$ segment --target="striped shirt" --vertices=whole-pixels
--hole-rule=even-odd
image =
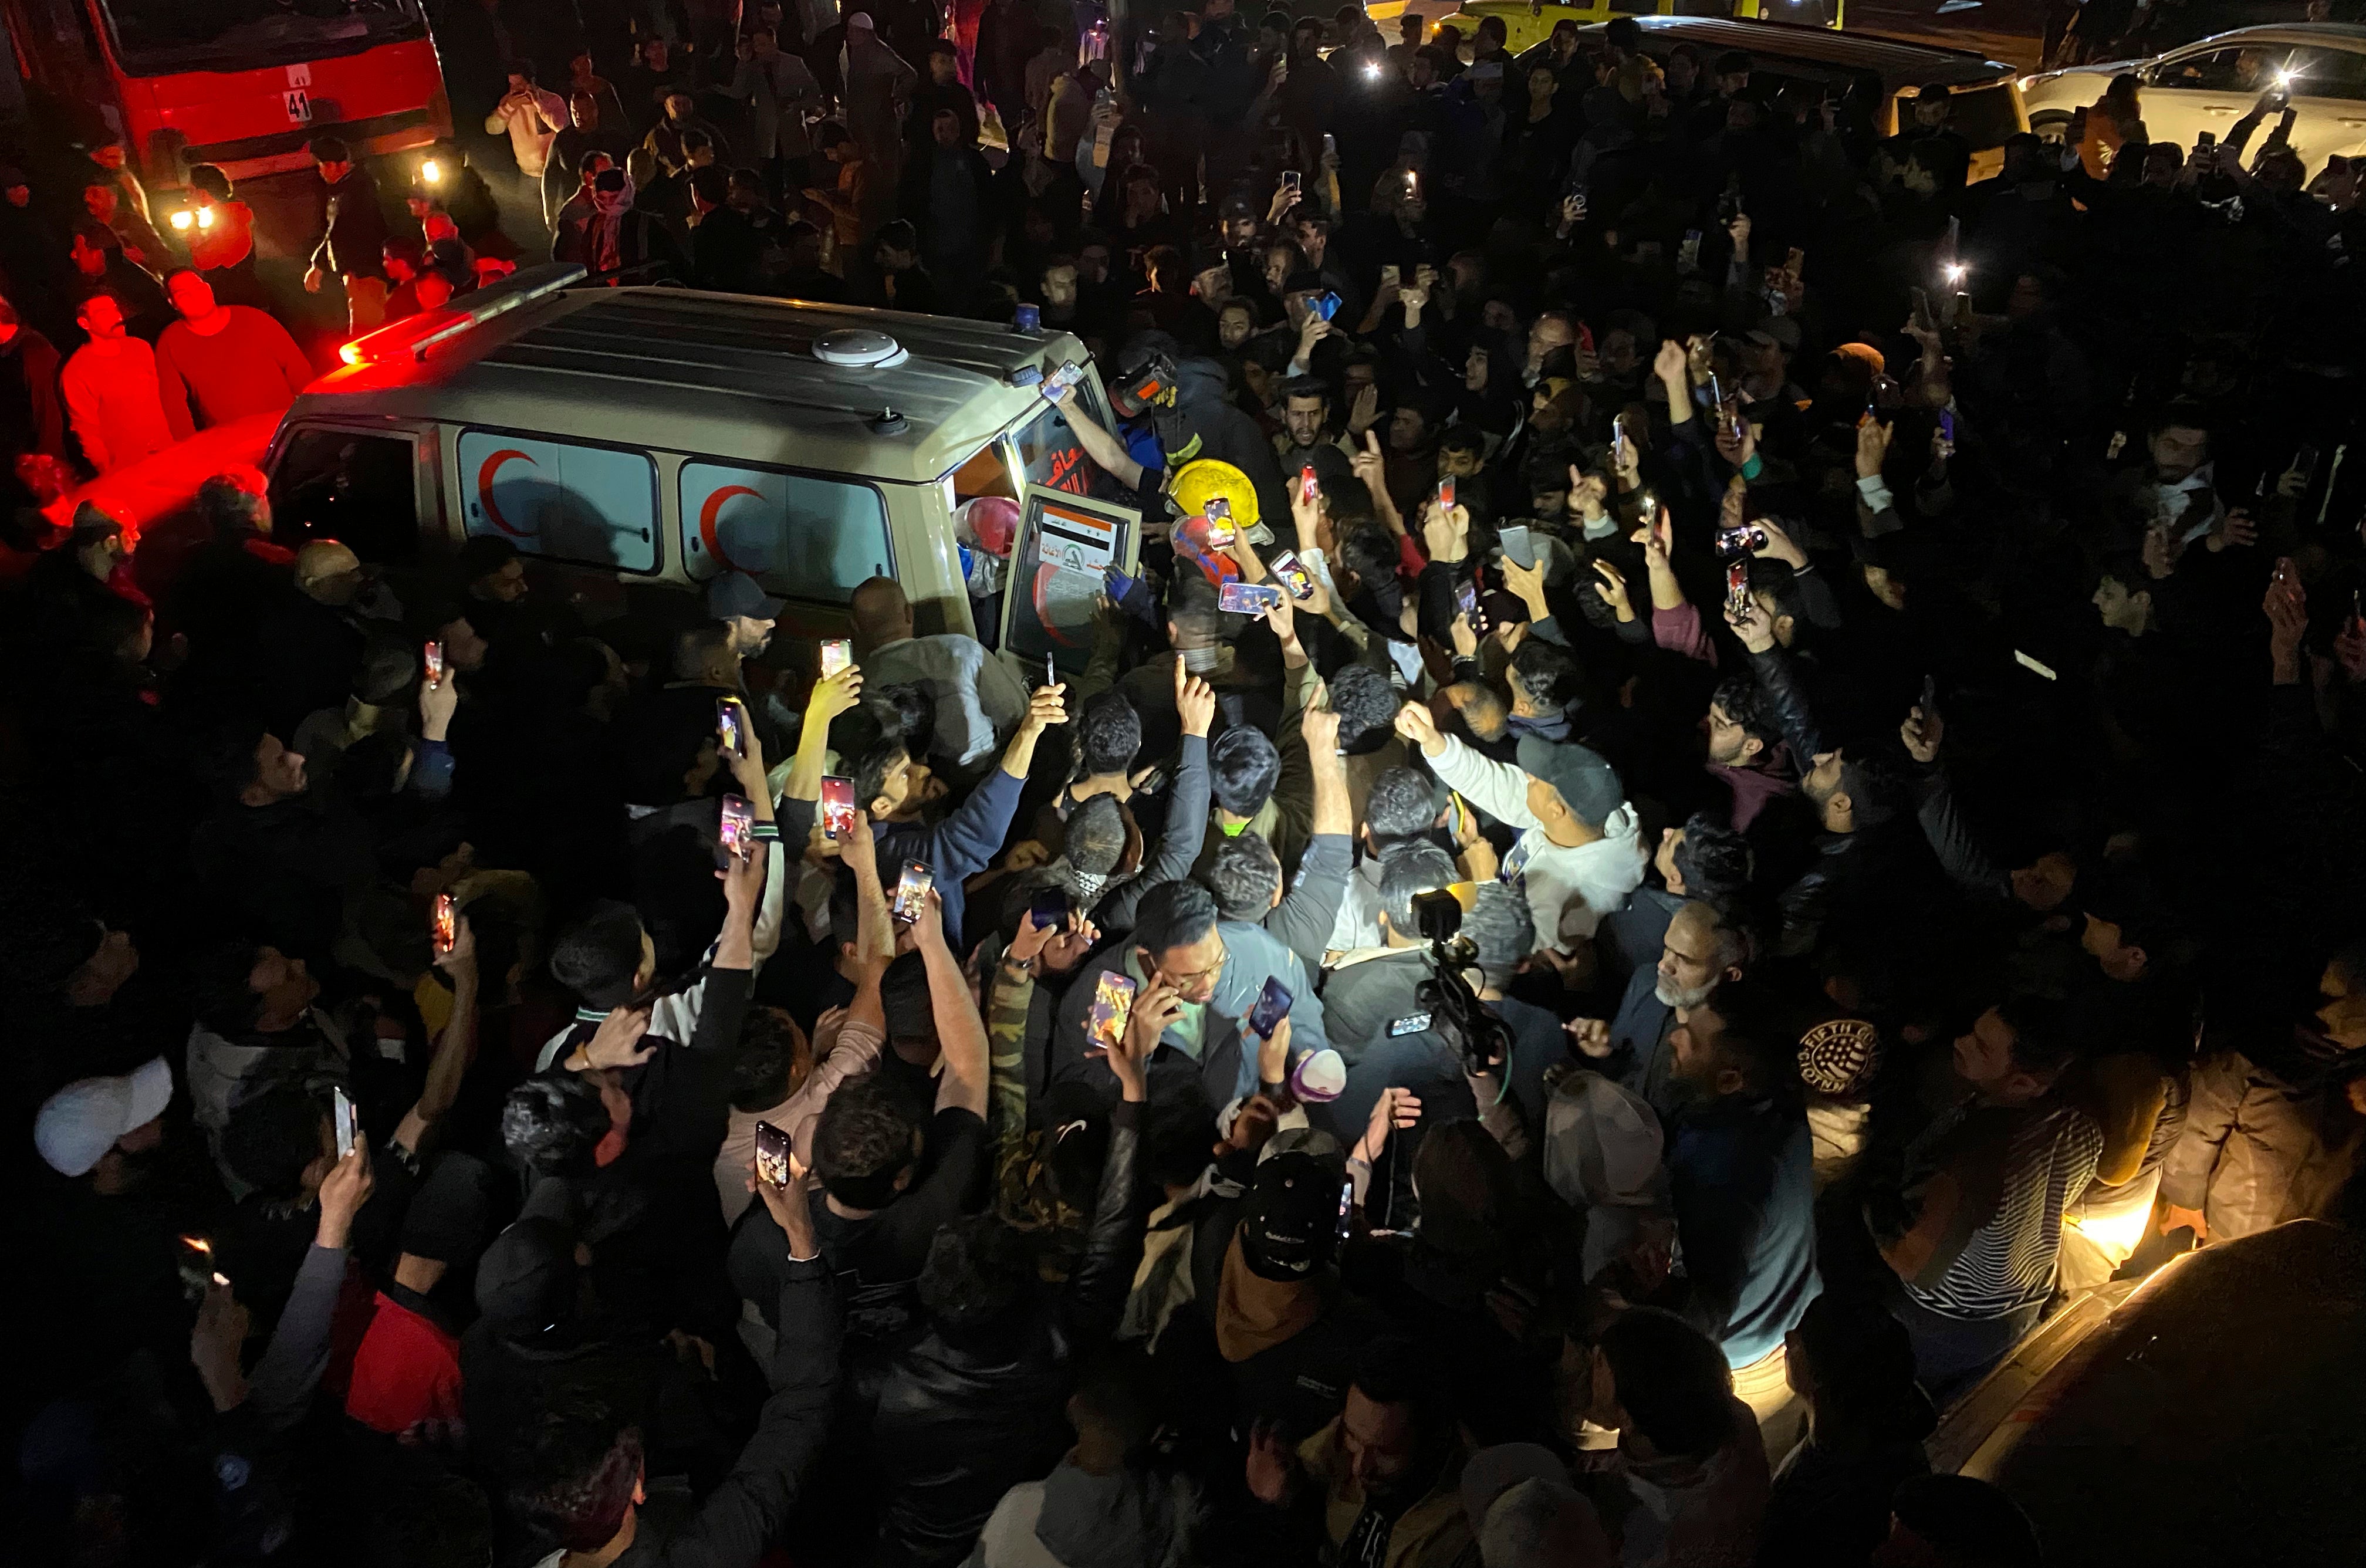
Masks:
[[[2053,1290],[2064,1211],[2085,1190],[2095,1172],[2104,1142],[2099,1125],[2083,1112],[2065,1106],[2029,1111],[2013,1131],[2006,1149],[2001,1190],[1994,1211],[1935,1284],[1926,1289],[1906,1281],[1904,1290],[1914,1302],[1941,1315],[1965,1320],[1989,1320],[2045,1301]]]

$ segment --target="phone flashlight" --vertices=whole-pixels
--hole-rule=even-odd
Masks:
[[[1962,264],[1948,264],[1944,270],[1944,278],[1951,285],[1960,285],[1967,276],[1968,267]]]
[[[443,172],[437,160],[432,158],[423,160],[419,166],[419,174],[422,183],[433,185],[440,183]]]

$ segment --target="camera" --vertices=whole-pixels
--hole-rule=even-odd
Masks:
[[[1415,930],[1427,943],[1430,977],[1418,987],[1419,1006],[1430,1015],[1430,1030],[1460,1057],[1466,1073],[1500,1071],[1509,1062],[1512,1042],[1509,1027],[1480,1000],[1464,975],[1477,961],[1476,944],[1459,933],[1462,913],[1460,902],[1450,888],[1417,895],[1413,898]]]

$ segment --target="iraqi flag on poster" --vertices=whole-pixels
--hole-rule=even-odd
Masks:
[[[1119,532],[1111,522],[1082,508],[1070,506],[1037,489],[1033,493],[1042,496],[1032,598],[1037,620],[1052,641],[1066,647],[1089,647],[1098,597],[1105,590],[1105,570],[1115,563]]]

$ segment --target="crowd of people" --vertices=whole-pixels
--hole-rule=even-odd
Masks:
[[[614,62],[488,3],[437,18],[457,118],[487,133],[395,233],[344,148],[314,143],[326,201],[310,281],[382,318],[499,270],[501,160],[544,185],[555,253],[614,273],[670,255],[693,284],[1039,321],[1093,350],[1098,382],[1046,381],[1098,494],[1142,515],[1140,557],[1110,570],[1083,667],[1048,671],[987,645],[1031,567],[973,502],[974,638],[884,577],[852,591],[844,647],[777,633],[799,584],[725,574],[676,609],[589,621],[503,539],[384,567],[330,537],[288,548],[254,475],[208,479],[195,542],[135,536],[96,505],[10,573],[0,946],[20,1354],[8,1397],[10,1537],[36,1562],[797,1565],[2035,1565],[2041,1533],[2004,1490],[1932,1468],[1939,1419],[2067,1299],[2292,1221],[2366,1222],[2366,551],[2357,469],[2361,169],[2303,166],[2265,103],[2209,146],[2012,137],[1985,181],[1940,89],[1819,93],[1619,24],[1510,55],[1504,36],[1202,8],[1123,21],[999,0],[966,18],[758,5],[717,39],[655,5]],[[23,454],[104,471],[303,378],[231,258],[135,224],[137,186],[102,180],[59,276],[9,189],[1,423]]]

